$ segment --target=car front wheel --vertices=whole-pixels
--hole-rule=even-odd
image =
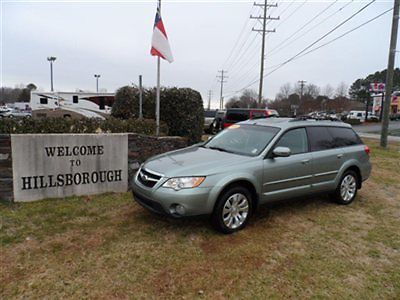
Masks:
[[[219,231],[226,234],[232,233],[243,229],[246,225],[251,215],[252,209],[252,197],[250,192],[246,188],[239,186],[228,189],[220,198],[214,210],[212,217],[212,222],[214,227]]]
[[[347,205],[353,202],[357,194],[357,184],[358,178],[357,174],[353,171],[349,170],[349,171],[345,172],[340,181],[336,191],[335,194],[335,198],[336,202],[343,205]]]

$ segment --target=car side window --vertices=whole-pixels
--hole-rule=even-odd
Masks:
[[[291,154],[293,155],[308,152],[308,141],[306,132],[305,128],[297,128],[284,133],[275,147],[287,147],[291,150]]]
[[[331,127],[327,128],[333,139],[333,146],[336,147],[343,147],[357,145],[362,144],[362,142],[353,129],[349,128]]]
[[[318,126],[315,127],[307,127],[307,131],[310,142],[310,145],[311,151],[317,151],[326,150],[334,148],[334,143],[333,139],[331,135],[326,127]]]

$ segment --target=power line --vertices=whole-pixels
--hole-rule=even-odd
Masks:
[[[349,17],[337,25],[332,29],[312,43],[308,46],[306,47],[295,55],[279,65],[271,71],[266,74],[265,77],[266,77],[277,71],[277,70],[281,68],[285,65],[299,57],[309,49],[326,37],[338,29],[346,23],[352,19],[376,1],[377,0],[373,0],[371,1]],[[236,93],[244,90],[256,83],[256,81],[254,81],[249,84],[240,90],[236,91]]]
[[[238,37],[235,42],[233,47],[228,57],[225,61],[223,65],[224,66],[228,63],[234,52],[235,49],[236,51],[236,48],[244,33],[246,28],[249,23],[250,20],[246,17],[246,20],[242,28]],[[254,8],[254,6],[252,5],[250,10],[249,13],[250,15],[253,12]]]
[[[312,49],[309,51],[304,53],[300,56],[296,57],[299,58],[300,58],[317,50],[328,45],[345,36],[366,25],[372,22],[386,14],[393,10],[393,8],[391,8],[371,19],[350,30],[349,30],[335,38],[317,47]]]
[[[299,32],[302,30],[314,21],[320,16],[324,13],[339,1],[340,0],[335,0],[335,1],[331,3],[324,9],[314,16],[301,27],[280,43],[277,46],[270,50],[270,53],[272,53],[276,50],[277,50],[281,49],[284,44]]]
[[[296,38],[285,45],[286,47],[292,44],[296,41],[300,39],[302,37],[306,35],[314,29],[319,27],[319,25],[320,25],[328,20],[344,9],[351,4],[355,0],[351,0],[351,1],[347,3],[331,14],[329,15],[318,23],[313,26],[307,31],[302,34],[301,34]],[[278,50],[276,46],[276,48],[272,49],[270,53],[270,55],[275,55],[275,53],[277,53],[280,48]]]

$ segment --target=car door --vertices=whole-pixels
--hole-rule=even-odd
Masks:
[[[344,153],[342,148],[338,148],[327,126],[314,126],[312,127],[307,127],[307,132],[309,140],[312,157],[312,168],[313,172],[312,187],[312,191],[317,192],[335,189],[335,179],[342,166],[344,158]]]
[[[277,147],[287,147],[292,150],[290,157],[274,157],[271,152],[264,160],[263,173],[263,183],[262,192],[263,190],[262,202],[277,200],[299,196],[309,193],[311,189],[311,185],[312,171],[311,166],[312,156],[309,152],[309,148],[307,134],[305,128],[296,128],[285,132],[274,146],[273,149]]]

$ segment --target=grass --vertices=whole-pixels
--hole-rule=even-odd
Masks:
[[[236,234],[227,236],[218,234],[210,228],[206,219],[172,220],[151,214],[133,202],[130,194],[109,194],[92,197],[80,197],[0,206],[0,232],[1,244],[0,267],[0,297],[4,299],[17,298],[209,298],[217,299],[234,298],[266,299],[311,298],[399,299],[400,292],[400,144],[392,144],[389,151],[379,149],[376,141],[367,141],[372,150],[371,156],[374,167],[371,179],[367,181],[353,204],[347,207],[335,205],[325,197],[288,201],[262,208],[246,229]]]

